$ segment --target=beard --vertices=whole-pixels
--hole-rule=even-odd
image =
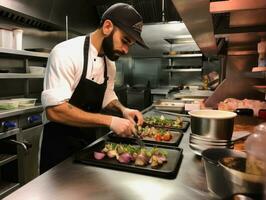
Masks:
[[[112,61],[114,61],[118,60],[118,58],[122,55],[124,55],[124,53],[118,50],[116,50],[114,49],[113,38],[114,31],[112,31],[112,33],[110,35],[103,39],[103,41],[102,45],[104,53],[107,57],[109,59]]]

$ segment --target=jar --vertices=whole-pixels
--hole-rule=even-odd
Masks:
[[[258,43],[258,53],[259,55],[258,60],[258,66],[262,66],[260,67],[266,66],[266,41],[262,41]]]
[[[245,143],[245,148],[247,153],[246,170],[247,173],[258,175],[264,175],[265,173],[266,167],[265,162],[266,164],[266,147],[265,143],[266,139],[266,123],[261,123],[263,124],[260,124],[254,128],[254,133],[248,137]]]

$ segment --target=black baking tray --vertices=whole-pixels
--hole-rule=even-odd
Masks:
[[[136,166],[132,163],[133,164],[127,164],[119,163],[115,158],[113,159],[106,157],[101,160],[96,160],[94,157],[94,152],[102,150],[106,142],[115,142],[110,138],[104,137],[99,139],[79,152],[74,155],[74,161],[79,163],[106,168],[124,171],[141,174],[169,179],[174,179],[177,175],[178,170],[182,159],[182,148],[168,148],[161,146],[155,145],[159,148],[164,150],[168,152],[167,157],[168,162],[158,169],[154,169],[150,167],[150,165],[142,167],[143,166]],[[138,145],[128,140],[127,144]],[[153,145],[146,145],[146,148],[152,148]]]
[[[152,126],[156,128],[161,128],[170,130],[175,131],[180,130],[184,132],[187,130],[190,124],[190,122],[188,121],[184,121],[183,120],[182,125],[180,128],[174,127],[168,127],[157,125],[152,125],[148,123],[144,122],[144,127],[145,125],[149,126]]]
[[[170,131],[173,136],[173,138],[169,141],[156,141],[155,139],[148,137],[146,137],[142,138],[143,142],[145,143],[158,145],[165,146],[173,146],[177,147],[179,144],[183,136],[183,135],[182,131]],[[112,132],[108,134],[109,137],[114,139],[118,138],[121,142],[130,140],[134,142],[137,139],[133,138],[125,138],[121,137],[116,134]]]

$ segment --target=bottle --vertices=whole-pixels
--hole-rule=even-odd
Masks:
[[[254,128],[254,133],[248,137],[245,143],[245,148],[247,153],[246,170],[247,173],[253,174],[257,175],[262,176],[266,175],[265,171],[266,169],[266,144],[265,146],[266,138],[266,123],[261,123],[263,124],[260,124]]]
[[[261,67],[266,66],[266,40],[265,42],[262,38],[262,41],[258,43],[258,55],[259,53],[258,62],[258,66]]]

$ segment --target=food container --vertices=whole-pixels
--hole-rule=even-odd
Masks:
[[[218,195],[219,197],[224,198],[231,195],[227,181],[222,172],[222,169],[218,162],[221,159],[225,157],[232,156],[244,157],[245,153],[238,151],[228,149],[214,148],[213,148],[202,151],[202,156],[204,165],[208,189]]]
[[[225,177],[228,187],[230,193],[234,194],[238,193],[257,194],[262,194],[263,190],[264,176],[261,176],[252,174],[245,172],[246,164],[246,158],[230,156],[231,157],[225,157],[219,161],[219,163],[221,167],[224,178]]]
[[[0,110],[7,110],[14,109],[18,108],[19,102],[15,100],[0,100]]]
[[[44,67],[34,66],[29,66],[29,71],[31,74],[42,75],[45,73],[45,68]]]
[[[227,111],[215,110],[193,110],[195,111],[190,111],[189,114],[191,117],[191,130],[193,134],[200,135],[200,136],[212,139],[231,140],[232,134],[233,133],[234,119],[236,117],[236,113]]]
[[[160,99],[162,100],[158,100],[154,102],[154,105],[156,109],[161,110],[167,111],[182,112],[184,111],[185,104],[184,103],[179,101],[170,100]]]
[[[18,107],[30,107],[35,105],[37,99],[35,98],[17,98],[15,99],[11,99],[14,101],[18,102]]]

